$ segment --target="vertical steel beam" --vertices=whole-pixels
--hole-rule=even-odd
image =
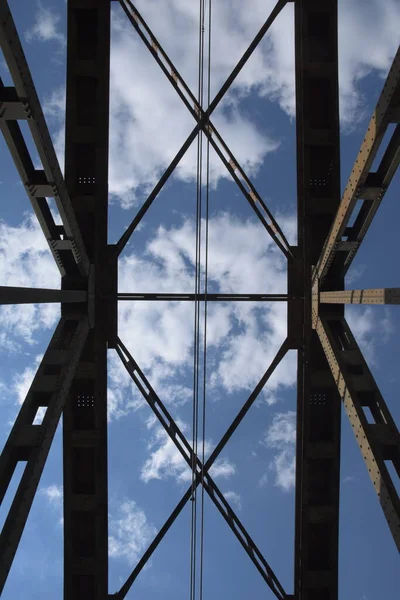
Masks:
[[[68,0],[66,136],[65,177],[71,199],[89,256],[91,267],[89,282],[64,278],[64,288],[75,289],[89,287],[89,316],[92,326],[64,413],[63,430],[64,474],[64,600],[106,600],[108,593],[108,521],[107,498],[107,275],[108,248],[107,243],[108,169],[109,84],[110,28],[110,2],[103,0]],[[68,305],[62,305],[63,313],[68,312]]]
[[[297,271],[293,276],[302,278],[304,302],[303,341],[298,353],[298,381],[295,554],[295,600],[336,600],[338,593],[338,536],[340,445],[340,398],[319,341],[312,329],[312,306],[311,271],[318,258],[336,212],[340,199],[338,91],[337,22],[337,0],[303,0],[295,3],[296,99],[297,140],[298,214],[298,234],[302,273]],[[343,281],[331,282],[333,289],[343,289]],[[343,307],[337,305],[326,309],[341,314]]]

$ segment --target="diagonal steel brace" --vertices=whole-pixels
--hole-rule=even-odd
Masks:
[[[170,414],[123,343],[118,338],[117,352],[128,372],[179,451],[190,467],[196,462],[196,489],[199,483],[203,484],[210,497],[230,527],[264,579],[277,598],[285,598],[285,592],[267,562],[214,482],[209,474],[209,470],[257,397],[267,381],[288,350],[287,339],[282,345],[275,358],[238,414],[204,465],[194,453],[190,445]],[[194,492],[191,485],[131,575],[116,596],[120,599],[124,598],[140,571]]]
[[[54,197],[62,221],[65,238],[61,241],[68,241],[68,247],[81,274],[87,276],[89,271],[89,259],[64,178],[61,171],[48,128],[17,31],[13,18],[6,0],[0,0],[0,46],[15,86],[15,88],[4,88],[0,79],[0,93],[7,89],[15,94],[15,106],[19,106],[19,112],[8,120],[3,95],[0,101],[0,127],[2,131],[42,229],[62,275],[71,268],[62,258],[61,254],[54,244],[61,239],[45,197]],[[24,118],[31,132],[44,171],[35,170],[18,124],[17,119]],[[42,173],[44,177],[42,182],[33,181],[29,179]],[[24,168],[30,166],[28,174]],[[25,160],[21,160],[21,156],[25,156]],[[42,193],[36,189],[42,189]]]
[[[121,5],[128,18],[151,53],[190,112],[197,122],[204,121],[205,125],[202,128],[212,146],[243,193],[250,205],[278,246],[287,257],[291,256],[290,246],[278,224],[262,199],[215,127],[209,119],[205,119],[205,112],[193,93],[180,74],[139,12],[130,0],[120,0]],[[240,173],[241,179],[236,173],[236,169]],[[222,146],[222,151],[215,140]],[[224,155],[224,151],[228,155],[228,159]],[[265,214],[270,222],[266,221]],[[144,32],[148,33],[148,39]],[[240,180],[243,179],[246,185]]]
[[[287,0],[279,0],[270,15],[245,52],[231,73],[214,98],[207,110],[202,113],[202,117],[196,116],[198,123],[180,149],[140,209],[115,246],[115,252],[118,256],[123,250],[137,226],[161,190],[200,131],[205,129],[210,117],[256,48],[278,15],[287,3]],[[287,257],[291,255],[290,250],[286,253]],[[259,214],[259,217],[263,217],[261,213],[257,208]]]
[[[27,462],[9,510],[0,537],[0,595],[4,586],[23,532],[59,421],[74,378],[81,354],[89,332],[88,319],[84,316],[73,319],[62,317],[51,340],[30,388],[13,426],[0,457],[0,505],[3,500],[18,463]],[[39,407],[46,410],[41,424],[36,425],[34,419]]]

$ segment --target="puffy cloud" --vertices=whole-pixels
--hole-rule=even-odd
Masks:
[[[366,2],[362,0],[355,0],[351,2],[340,0],[339,5],[339,49],[341,117],[345,125],[350,128],[365,114],[366,100],[360,91],[359,82],[373,71],[377,72],[381,77],[385,77],[396,52],[398,39],[396,35],[400,26],[400,4],[395,0],[389,0],[382,4],[379,0],[370,0]],[[367,36],[372,29],[379,31],[379,35],[371,40],[366,53],[362,36]],[[368,114],[372,108],[368,107]]]
[[[210,468],[210,473],[213,478],[222,478],[226,479],[232,476],[236,473],[236,466],[227,459],[217,459],[213,466]]]
[[[148,192],[165,169],[194,126],[194,120],[117,4],[113,7],[112,32],[110,132],[110,191],[126,208]],[[288,3],[235,82],[213,118],[215,124],[248,174],[255,174],[267,157],[279,144],[276,134],[254,120],[243,101],[258,95],[278,104],[289,117],[294,117],[295,106],[293,6]],[[400,8],[396,0],[388,0],[383,4],[378,0],[356,0],[351,3],[341,0],[339,4],[339,42],[341,119],[345,128],[352,128],[370,109],[360,89],[360,81],[372,72],[385,76],[397,47],[396,34],[400,26]],[[251,0],[245,12],[240,0],[224,0],[213,6],[211,74],[211,97],[217,92],[274,6],[275,0]],[[190,87],[196,94],[197,84],[196,72],[198,45],[198,9],[193,5],[176,0],[169,2],[140,0],[135,3]],[[175,176],[186,181],[194,180],[196,175],[195,145],[193,145],[176,170]],[[57,23],[46,14],[41,22],[44,32],[40,39],[53,39],[64,34],[55,29]],[[211,179],[214,185],[222,178],[230,177],[219,159],[211,154]],[[48,113],[56,110],[55,101],[63,96],[59,89],[47,102]],[[63,152],[62,136],[57,132],[55,139],[59,153]],[[364,39],[369,39],[368,52],[365,51]],[[63,113],[59,111],[60,120],[63,124]]]
[[[192,472],[186,461],[168,434],[161,426],[156,425],[156,419],[152,418],[148,422],[148,428],[152,430],[153,434],[149,444],[151,454],[144,464],[141,471],[141,479],[146,483],[154,479],[165,479],[169,477],[174,478],[177,483],[190,483],[192,479]],[[220,478],[227,479],[236,473],[236,466],[227,459],[217,459],[209,472],[213,478]],[[176,423],[185,436],[189,429],[185,423],[178,419]],[[213,448],[213,444],[207,439],[204,444],[205,448],[205,456],[209,455]],[[189,456],[187,450],[182,446],[185,456]],[[198,448],[202,447],[201,439],[198,443]],[[190,445],[192,445],[190,440],[188,440]]]
[[[131,565],[135,564],[157,532],[153,524],[149,522],[143,509],[139,508],[135,501],[129,500],[125,500],[110,517],[109,522],[109,557],[116,559],[122,558]]]
[[[42,488],[40,488],[39,493],[43,495],[47,500],[49,502],[52,509],[58,516],[58,523],[61,527],[63,524],[63,486],[55,484],[50,484],[52,485]]]
[[[22,404],[24,401],[28,392],[41,361],[43,356],[42,354],[36,356],[34,360],[33,365],[25,368],[22,373],[15,376],[12,388],[16,396],[18,404]]]
[[[11,226],[0,220],[0,268],[3,283],[10,286],[56,288],[60,286],[60,276],[54,260],[51,254],[38,222],[34,216],[26,218],[19,226]],[[34,344],[35,334],[44,329],[49,329],[56,323],[59,312],[59,306],[55,304],[43,304],[39,305],[5,305],[0,308],[1,316],[1,325],[0,332],[5,338],[10,347],[18,348],[20,342]]]
[[[26,32],[25,37],[28,42],[36,41],[45,42],[55,41],[63,48],[66,46],[66,39],[64,34],[60,32],[60,22],[61,18],[59,13],[43,5],[42,2],[38,2],[35,17],[35,21],[32,27]]]
[[[394,324],[388,307],[369,306],[365,308],[360,306],[346,306],[346,316],[349,326],[361,349],[367,361],[371,365],[378,365],[377,347],[387,342],[394,329]]]
[[[45,488],[41,488],[41,493],[42,493],[48,498],[50,502],[58,506],[62,503],[63,495],[63,490],[62,486],[54,484],[51,485]]]
[[[153,524],[149,522],[144,511],[132,500],[124,499],[124,502],[118,503],[113,498],[110,503],[112,510],[109,516],[109,557],[116,559],[124,559],[131,565],[136,562],[145,548],[157,532]],[[63,523],[62,513],[63,501],[63,487],[59,485],[54,484],[40,489],[40,493],[46,498],[55,513],[58,514],[58,521],[61,526]]]
[[[223,494],[226,500],[230,503],[236,505],[237,509],[240,510],[242,509],[242,505],[241,498],[240,494],[237,493],[233,491],[229,491]]]
[[[274,456],[269,466],[275,475],[275,485],[284,491],[288,491],[294,487],[295,481],[295,453],[296,431],[296,413],[292,410],[285,413],[276,413],[273,418],[272,423],[266,432],[263,443],[274,452]],[[263,476],[259,482],[261,486],[266,484],[267,479]]]
[[[281,303],[216,303],[208,303],[207,342],[209,361],[209,385],[214,394],[222,390],[230,392],[252,389],[269,365],[286,335],[286,307]],[[169,405],[182,405],[191,398],[191,390],[183,383],[193,368],[193,334],[194,306],[187,302],[140,302],[119,302],[119,335],[164,402]],[[240,220],[227,214],[218,214],[209,221],[209,259],[208,274],[209,290],[217,292],[284,293],[286,289],[286,264],[270,238],[257,223]],[[192,292],[194,288],[194,223],[185,219],[180,225],[159,228],[154,237],[150,238],[143,252],[122,256],[119,269],[119,288],[122,293],[131,290],[142,292]],[[118,364],[110,363],[110,386],[114,414],[123,414],[128,404],[132,410],[143,405],[143,399],[137,395],[132,399],[133,389],[129,379]],[[276,401],[282,386],[292,386],[295,381],[294,357],[289,353],[265,387],[264,396],[271,403]],[[289,236],[293,235],[293,217],[283,217],[279,220]]]

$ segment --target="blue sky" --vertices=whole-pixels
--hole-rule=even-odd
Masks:
[[[110,150],[110,242],[116,241],[193,127],[193,119],[117,6],[113,6]],[[214,472],[215,479],[288,592],[293,588],[295,352],[288,355],[223,452]],[[117,590],[188,486],[190,474],[132,385],[114,352],[109,353],[109,489],[110,593]],[[213,121],[291,241],[295,242],[296,187],[292,10],[289,3],[215,115]],[[285,339],[285,305],[232,304],[209,305],[206,449],[212,450]],[[340,1],[339,5],[342,189],[346,181],[397,46],[400,23],[400,8],[395,0]],[[194,291],[195,146],[167,185],[124,250],[119,266],[120,292]],[[340,597],[361,600],[397,597],[396,550],[346,417],[343,418],[340,551]],[[286,268],[283,256],[268,236],[218,158],[211,155],[209,290],[225,292],[277,293],[286,291]],[[193,333],[193,307],[188,303],[122,303],[119,316],[120,336],[190,440]],[[62,474],[61,437],[58,431],[3,597],[10,600],[30,592],[30,599],[62,596]],[[59,157],[63,162],[66,3],[53,1],[21,3],[13,0],[10,4]],[[0,144],[2,202],[0,228],[1,285],[59,287],[59,277],[3,140]],[[60,314],[57,304],[32,307],[3,307],[0,324],[1,359],[0,384],[2,418],[0,432],[4,442]],[[210,501],[206,497],[204,594],[207,599],[222,594],[233,599],[271,593]],[[396,421],[400,420],[398,397],[399,312],[397,307],[353,307],[346,314]],[[349,273],[348,288],[399,286],[395,260],[400,213],[397,174]],[[269,12],[271,1],[249,0],[245,11],[240,0],[222,0],[213,6],[212,96],[217,91]],[[189,588],[190,507],[185,508],[127,597],[187,598]],[[136,4],[189,85],[196,91],[197,1],[142,0]],[[11,83],[4,60],[0,62],[1,75],[6,85]]]

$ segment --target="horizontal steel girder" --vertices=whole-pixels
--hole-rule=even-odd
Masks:
[[[338,291],[332,291],[320,292],[319,297],[319,302],[325,304],[400,304],[400,288],[383,288],[379,289],[350,290]]]
[[[0,305],[11,304],[45,303],[82,303],[87,301],[87,292],[78,290],[64,290],[37,288],[14,287],[8,286],[0,286]]]
[[[198,294],[190,293],[187,294],[183,293],[125,293],[118,293],[118,301],[208,301],[216,302],[239,301],[261,302],[282,301],[287,301],[288,298],[286,294],[236,294],[202,293]]]

